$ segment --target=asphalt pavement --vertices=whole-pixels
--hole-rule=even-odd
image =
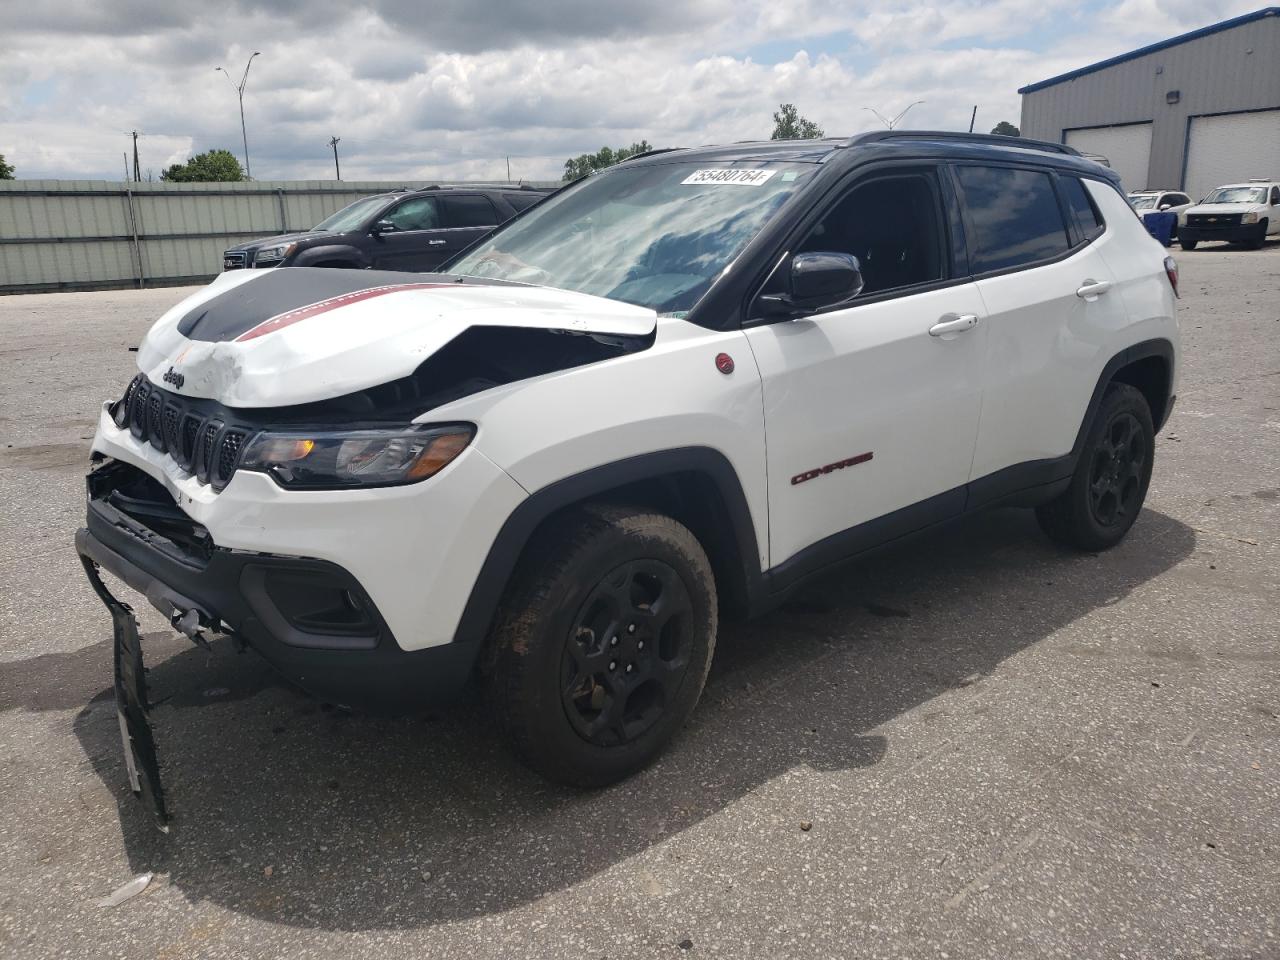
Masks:
[[[171,289],[0,298],[0,957],[46,957],[520,957],[1280,958],[1280,246],[1254,253],[1210,247],[1177,255],[1182,265],[1183,378],[1176,410],[1160,438],[1147,506],[1125,543],[1104,555],[1073,555],[1049,544],[1027,511],[998,511],[832,575],[767,619],[723,629],[710,684],[692,723],[658,765],[615,788],[585,794],[549,786],[508,757],[481,706],[396,719],[350,715],[281,685],[256,655],[194,648],[137,597],[155,698],[154,722],[176,822],[163,836],[127,792],[111,686],[110,620],[85,580],[70,541],[82,518],[87,444],[99,404],[122,393],[146,327],[187,291]],[[144,873],[155,875],[143,891],[112,907],[100,901]]]

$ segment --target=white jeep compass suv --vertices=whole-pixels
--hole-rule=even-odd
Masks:
[[[135,620],[99,577],[103,568],[140,593],[197,642],[214,632],[233,635],[302,687],[342,704],[405,709],[480,683],[488,692],[519,755],[548,777],[578,785],[609,784],[650,762],[691,715],[706,679],[721,617],[760,614],[832,564],[986,506],[1034,506],[1049,537],[1090,552],[1117,544],[1137,518],[1151,477],[1154,435],[1171,412],[1177,380],[1176,269],[1132,213],[1115,175],[1058,144],[950,133],[886,132],[838,139],[651,152],[564,188],[429,276],[322,269],[230,272],[160,317],[139,348],[137,378],[100,415],[88,484],[88,525],[75,538],[88,575],[114,618],[117,693],[132,784],[164,814]]]

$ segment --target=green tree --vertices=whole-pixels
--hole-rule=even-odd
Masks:
[[[1007,121],[1000,121],[990,132],[995,135],[1015,137],[1020,136],[1020,129]]]
[[[4,180],[15,179],[15,168],[6,162],[4,156],[0,153],[0,180]]]
[[[630,157],[653,149],[646,139],[627,147],[615,149],[605,146],[595,153],[585,153],[565,161],[563,180],[568,183],[620,162]]]
[[[173,164],[161,173],[161,180],[171,182],[237,182],[245,179],[241,165],[237,159],[230,151],[223,149],[214,149],[190,158],[186,164]]]
[[[825,136],[824,130],[819,126],[811,121],[799,115],[797,107],[793,104],[785,103],[780,105],[779,111],[773,114],[775,126],[770,138],[774,140],[807,139],[817,139]]]

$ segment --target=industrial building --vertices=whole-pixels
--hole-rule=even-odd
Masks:
[[[1103,155],[1120,175],[1127,189],[1179,189],[1198,199],[1220,184],[1258,178],[1280,178],[1280,7],[1271,7],[1191,32],[1021,88],[1021,132],[1025,136],[1067,144],[1083,152]]]

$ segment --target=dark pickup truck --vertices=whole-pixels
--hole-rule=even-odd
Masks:
[[[492,187],[433,187],[412,191],[404,190],[361,198],[327,218],[310,231],[255,240],[229,248],[223,254],[223,270],[259,267],[303,266],[418,271],[429,271],[502,223],[541,200],[551,190],[526,186]]]

